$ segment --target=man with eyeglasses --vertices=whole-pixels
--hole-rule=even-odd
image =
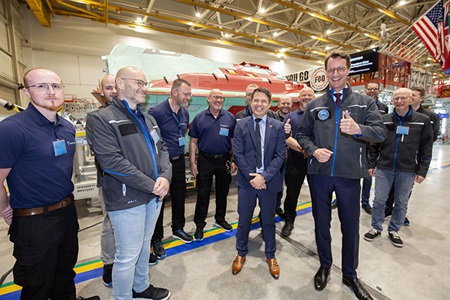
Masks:
[[[101,187],[104,172],[98,163],[97,159],[95,159],[95,164],[97,171],[97,187],[99,187],[99,195],[98,195],[103,215],[101,239],[101,259],[104,265],[103,268],[103,274],[102,278],[104,286],[112,286],[112,271],[115,253],[115,242],[111,222],[107,213],[103,196],[103,191]],[[115,75],[109,74],[103,77],[101,81],[102,99],[101,97],[99,110],[113,103],[113,97],[117,96],[117,92],[115,86]],[[88,142],[92,149],[92,126],[93,116],[98,113],[98,110],[88,113],[86,121],[86,136]]]
[[[366,142],[372,143],[381,142],[385,139],[387,133],[375,103],[365,95],[353,92],[347,82],[351,64],[349,55],[343,52],[335,51],[328,54],[325,59],[325,67],[329,84],[329,88],[326,93],[309,104],[303,116],[298,129],[297,138],[299,145],[308,152],[308,179],[310,190],[315,228],[316,241],[320,263],[320,267],[314,277],[314,285],[316,290],[321,291],[326,287],[333,262],[331,250],[331,236],[330,231],[332,195],[334,191],[338,199],[337,206],[342,235],[342,282],[352,290],[358,299],[373,299],[357,278],[358,256],[359,258],[360,180],[364,175],[364,171],[366,167]]]
[[[388,137],[383,143],[371,146],[369,157],[369,174],[375,177],[376,182],[375,191],[375,197],[372,210],[372,229],[364,235],[364,239],[370,242],[381,236],[382,226],[385,219],[384,210],[391,188],[394,187],[394,206],[392,216],[388,228],[388,238],[395,247],[403,247],[403,242],[398,233],[404,222],[411,191],[414,183],[422,183],[425,179],[431,160],[433,139],[431,122],[428,116],[415,112],[412,106],[412,93],[410,89],[402,88],[394,91],[392,102],[394,106],[394,112],[383,116],[383,120],[388,130]]]
[[[235,117],[237,121],[246,117],[252,115],[251,100],[252,95],[254,90],[259,87],[257,84],[249,84],[246,88],[246,92],[245,96],[246,102],[246,108],[238,112],[235,116]],[[266,114],[270,117],[278,120],[278,119],[275,112],[269,109],[268,113]],[[269,103],[269,107],[270,109],[270,105]]]
[[[64,89],[60,77],[53,71],[41,68],[26,71],[23,78],[25,87],[23,91],[30,101],[27,109],[0,122],[0,142],[2,149],[0,160],[0,211],[9,227],[10,240],[14,243],[14,255],[16,262],[13,269],[14,283],[22,287],[20,299],[76,299],[75,273],[73,269],[77,261],[78,249],[78,231],[79,227],[73,193],[74,186],[72,182],[73,161],[75,150],[75,127],[56,113],[64,102]],[[8,197],[4,185],[6,179],[10,194]],[[87,299],[100,299],[95,296]]]
[[[185,162],[184,154],[185,152],[185,136],[189,122],[189,114],[187,107],[191,98],[191,85],[187,80],[181,79],[175,79],[172,84],[170,97],[167,100],[157,104],[149,109],[148,113],[155,118],[159,126],[163,140],[166,142],[172,167],[172,176],[170,186],[170,192],[172,212],[172,237],[180,240],[185,243],[192,243],[193,237],[184,231],[185,221],[185,197],[186,193]],[[165,258],[166,254],[165,250],[162,244],[162,240],[164,236],[163,229],[163,208],[156,224],[155,232],[152,238],[152,248],[155,255],[160,259]]]
[[[189,148],[190,166],[191,174],[196,178],[198,191],[194,219],[196,226],[194,237],[197,242],[202,241],[204,235],[203,231],[206,224],[205,220],[207,216],[213,178],[215,175],[216,206],[215,219],[214,226],[221,228],[225,231],[232,231],[232,226],[225,220],[227,204],[227,198],[231,181],[231,175],[236,169],[235,163],[231,161],[231,152],[235,123],[235,118],[231,113],[223,109],[224,98],[221,90],[217,89],[212,89],[207,98],[208,108],[196,115],[189,131],[190,141]],[[196,162],[196,156],[198,148],[198,157]]]
[[[377,98],[380,93],[380,83],[376,82],[368,82],[365,86],[365,94],[373,99],[375,102],[381,115],[388,114],[388,107],[384,104]],[[363,179],[361,195],[361,207],[366,213],[370,215],[372,207],[369,202],[370,198],[370,192],[372,184],[372,178],[366,171],[366,173]]]
[[[161,208],[161,204],[169,189],[169,182],[172,176],[168,152],[155,119],[147,114],[140,112],[140,105],[145,102],[147,90],[146,83],[146,77],[142,70],[135,67],[123,67],[116,74],[117,97],[113,97],[113,103],[100,111],[93,117],[92,144],[97,160],[104,172],[102,184],[104,198],[106,207],[113,229],[116,248],[112,280],[113,298],[118,299],[145,298],[150,299],[167,299],[171,296],[167,289],[155,287],[149,283],[149,272],[150,242]]]

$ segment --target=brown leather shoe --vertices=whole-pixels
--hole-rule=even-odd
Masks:
[[[235,275],[239,273],[242,269],[244,263],[246,259],[246,257],[240,256],[238,254],[232,264],[232,274]]]
[[[276,279],[278,279],[279,278],[280,270],[279,266],[275,258],[270,258],[272,259],[267,258],[267,262],[269,267],[269,271],[272,276]]]

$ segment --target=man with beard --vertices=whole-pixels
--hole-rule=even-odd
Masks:
[[[157,124],[154,118],[140,111],[140,105],[145,102],[147,87],[146,77],[142,70],[135,67],[126,67],[119,70],[116,75],[116,85],[118,96],[113,98],[113,103],[96,114],[93,120],[93,135],[92,144],[97,159],[104,172],[102,184],[106,208],[113,227],[116,249],[112,280],[113,284],[113,299],[145,298],[152,299],[167,299],[171,296],[167,289],[155,287],[149,283],[149,270],[148,263],[150,255],[150,242],[161,208],[161,203],[168,192],[170,179],[172,174],[167,149],[161,135]]]
[[[76,274],[73,269],[77,260],[78,250],[78,232],[79,228],[73,194],[74,186],[72,182],[73,160],[75,149],[75,129],[73,125],[58,115],[57,111],[64,102],[64,87],[60,77],[53,71],[41,68],[28,70],[24,76],[24,92],[31,102],[26,110],[0,122],[0,143],[2,147],[2,154],[0,158],[0,211],[9,227],[10,240],[14,243],[14,256],[16,260],[13,270],[15,284],[22,286],[21,299],[64,299],[75,300],[76,294],[74,279]],[[9,188],[10,196],[8,197],[4,184],[6,179]],[[96,296],[88,299],[100,299]]]

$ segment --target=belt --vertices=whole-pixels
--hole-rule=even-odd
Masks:
[[[205,157],[212,158],[220,158],[231,155],[229,153],[219,154],[210,154],[199,151],[199,154]]]
[[[171,157],[170,156],[170,160],[177,160],[183,156],[184,155],[177,155],[179,156]]]
[[[68,197],[54,204],[52,204],[48,206],[33,208],[21,209],[15,209],[14,211],[14,215],[22,217],[42,214],[46,212],[50,212],[55,210],[62,209],[68,206],[74,201],[74,197],[71,193]]]

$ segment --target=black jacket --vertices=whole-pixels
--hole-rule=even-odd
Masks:
[[[341,101],[340,108],[337,108],[332,97],[332,91],[328,90],[326,94],[308,103],[299,127],[296,138],[300,146],[308,152],[310,158],[308,165],[308,174],[317,174],[355,179],[363,178],[366,166],[366,142],[373,143],[383,142],[386,137],[387,131],[383,124],[381,116],[375,103],[369,96],[357,93],[353,93],[351,87],[347,86],[343,91],[343,98]],[[343,134],[339,129],[340,121],[345,110],[349,111],[350,115],[360,127],[362,132],[360,136]],[[312,155],[319,148],[325,148],[333,151],[333,154],[327,162],[323,163],[318,162]]]
[[[393,171],[408,172],[414,172],[418,175],[426,177],[432,155],[432,129],[430,119],[426,116],[420,113],[414,112],[411,106],[409,112],[403,117],[398,116],[396,112],[382,116],[384,124],[388,130],[388,134],[387,138],[383,143],[370,146],[368,158],[369,162],[369,169],[377,168],[388,169]],[[407,135],[397,134],[398,126],[409,127],[409,132]]]

